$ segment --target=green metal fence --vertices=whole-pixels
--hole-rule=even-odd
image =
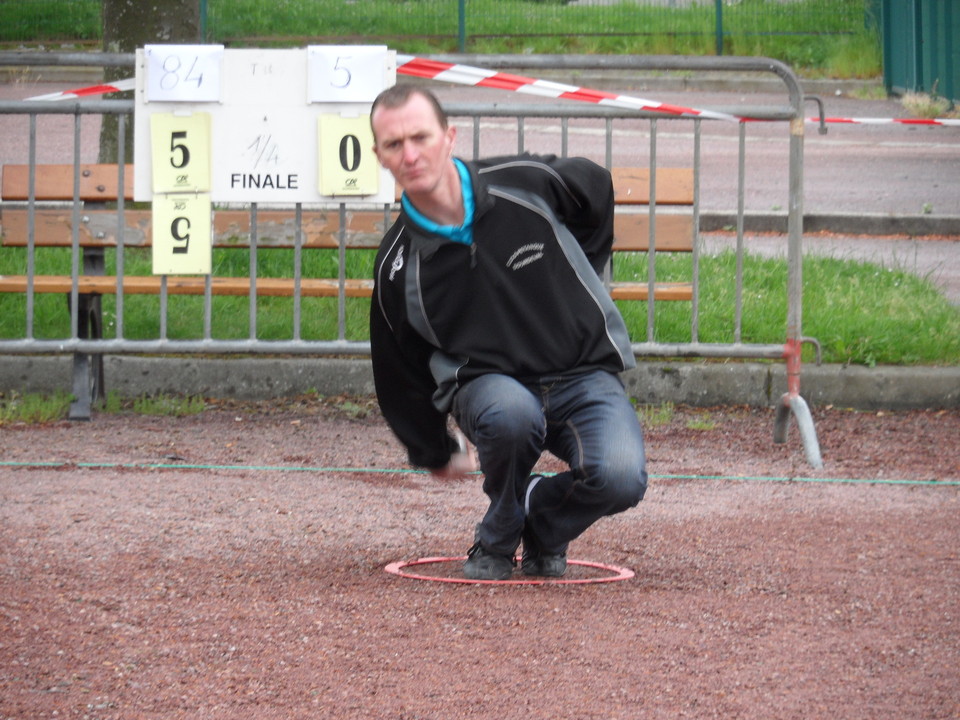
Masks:
[[[960,101],[960,0],[882,0],[882,31],[884,51],[884,77],[886,86],[894,92],[921,91],[942,96],[955,102]]]
[[[764,38],[780,37],[779,43],[797,43],[797,39],[858,34],[869,26],[874,0],[283,0],[277,3],[260,0],[200,0],[205,40],[235,45],[270,45],[301,44],[312,41],[386,43],[403,51],[542,52],[539,42],[563,38],[570,52],[669,54],[756,54],[764,51]],[[0,43],[67,41],[95,44],[99,40],[101,0],[0,0]]]

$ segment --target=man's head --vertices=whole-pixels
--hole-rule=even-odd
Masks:
[[[396,180],[410,196],[429,194],[435,190],[453,168],[452,161],[456,132],[449,124],[446,115],[436,98],[429,90],[411,85],[396,85],[382,92],[373,103],[370,116],[375,145],[373,150],[381,164],[392,173]]]
[[[396,109],[403,106],[415,95],[422,96],[431,106],[441,127],[445,130],[449,124],[447,116],[435,95],[426,88],[408,84],[394,85],[382,91],[373,102],[370,113],[372,126],[374,117],[379,108],[390,109]],[[376,130],[374,126],[373,130],[376,139]]]

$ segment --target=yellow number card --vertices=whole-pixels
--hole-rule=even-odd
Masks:
[[[210,155],[211,123],[209,113],[176,114],[172,113],[158,113],[151,116],[151,140],[152,184],[154,194],[178,192],[210,192],[211,162]]]
[[[171,195],[155,197],[153,203],[153,273],[159,275],[207,275],[211,273],[212,257],[211,230],[211,202],[209,194],[195,195]]]
[[[369,123],[369,115],[346,117],[336,114],[321,114],[318,123],[319,180],[319,193],[326,196],[362,195],[376,195],[379,189],[379,166],[372,149],[374,142]]]

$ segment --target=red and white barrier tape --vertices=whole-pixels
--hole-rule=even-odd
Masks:
[[[27,99],[33,101],[54,101],[84,97],[131,90],[135,89],[135,79],[125,79],[109,84],[97,85],[32,97]]]
[[[713,119],[734,122],[748,121],[753,119],[719,112],[674,105],[598,90],[489,70],[472,66],[435,61],[406,55],[397,55],[398,73],[410,76],[472,86],[493,88],[551,98],[565,99],[633,110],[643,110],[678,117]],[[827,117],[822,121],[829,124],[892,124],[960,127],[960,119],[948,118],[925,119],[913,118],[849,118]],[[131,90],[135,87],[135,79],[125,79],[106,85],[98,85],[28,98],[28,100],[54,101]],[[819,124],[821,118],[809,117],[805,122]]]
[[[521,93],[561,99],[568,99],[620,108],[658,112],[674,116],[697,117],[737,122],[741,119],[724,113],[666,104],[654,101],[532,78],[493,71],[471,66],[434,61],[405,55],[397,55],[397,73],[458,84],[501,89]]]
[[[949,126],[960,127],[960,118],[939,118],[935,119],[913,118],[834,118],[828,117],[823,119],[825,123],[846,124],[870,124],[874,125],[885,124],[898,124],[913,125],[936,126]],[[819,118],[809,118],[807,122],[819,122]]]

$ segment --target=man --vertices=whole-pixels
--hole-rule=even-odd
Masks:
[[[586,159],[524,156],[465,162],[453,156],[456,133],[435,97],[423,88],[400,84],[381,93],[370,110],[375,154],[403,189],[400,217],[383,239],[377,256],[370,326],[373,368],[378,399],[388,424],[408,450],[410,461],[442,477],[462,477],[474,469],[473,456],[460,450],[446,427],[449,413],[476,448],[489,506],[477,528],[463,571],[470,579],[501,580],[512,576],[516,549],[523,543],[521,570],[528,575],[558,577],[565,573],[567,545],[599,518],[633,507],[642,499],[647,481],[642,431],[617,373],[635,365],[625,326],[600,279],[612,246],[613,192],[609,172]],[[530,474],[545,449],[566,462],[571,469],[550,477]]]

